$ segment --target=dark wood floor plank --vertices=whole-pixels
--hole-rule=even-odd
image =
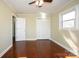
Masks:
[[[65,49],[61,47],[55,43],[49,40],[36,40],[34,41],[22,41],[16,42],[12,48],[2,57],[5,58],[16,58],[21,57],[34,58],[56,58],[59,57],[57,58],[64,57],[67,55],[69,55],[72,53],[68,52],[65,52]],[[72,54],[72,55],[73,55],[74,54]]]

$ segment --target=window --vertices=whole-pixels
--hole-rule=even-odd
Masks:
[[[78,25],[79,21],[79,5],[75,6],[74,8],[72,8],[60,13],[59,16],[59,28],[62,29],[77,29],[79,24]]]
[[[62,21],[63,28],[74,28],[75,26],[76,14],[74,13],[76,13],[74,9],[73,11],[71,11],[67,13],[62,15],[63,18]]]

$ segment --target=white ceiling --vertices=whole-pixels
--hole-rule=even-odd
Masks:
[[[43,5],[44,6],[40,8],[33,4],[34,5],[31,5],[27,4],[33,0],[4,0],[5,3],[11,8],[15,9],[16,11],[16,13],[35,13],[42,12],[51,13],[55,12],[59,10],[65,5],[69,2],[72,0],[53,0],[53,2],[52,3]]]

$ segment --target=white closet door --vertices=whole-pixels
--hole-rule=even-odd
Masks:
[[[16,18],[16,41],[20,41],[25,40],[25,19],[23,18]]]
[[[37,33],[36,31],[37,35],[37,39],[50,39],[50,20],[39,18],[38,18],[36,22],[36,27]]]

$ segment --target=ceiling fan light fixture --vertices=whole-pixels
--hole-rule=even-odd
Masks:
[[[41,6],[45,3],[50,3],[54,0],[33,0],[33,2],[30,2],[29,5],[34,4],[34,2],[36,6],[41,7],[43,7]]]
[[[40,6],[44,4],[44,1],[42,0],[40,0],[39,5]]]
[[[44,2],[43,0],[37,0],[36,3],[36,5],[40,7],[41,6],[45,3]]]
[[[35,1],[37,2],[34,4],[38,5],[39,3],[39,1]]]

